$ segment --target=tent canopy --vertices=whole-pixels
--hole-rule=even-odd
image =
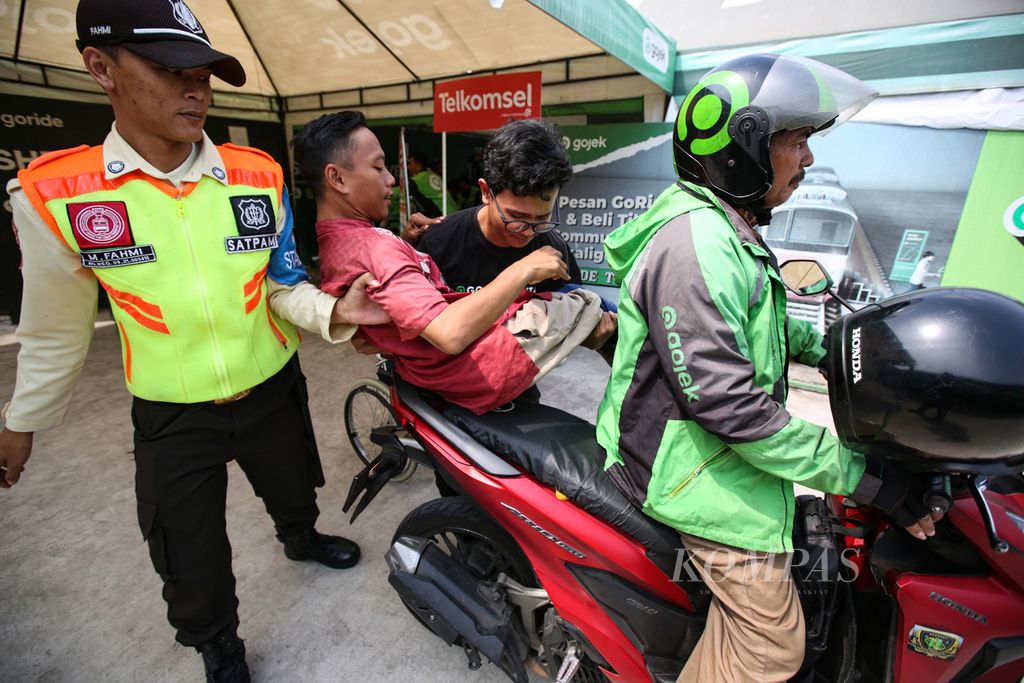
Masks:
[[[590,78],[622,72],[623,64],[655,81],[663,91],[671,90],[675,45],[623,0],[594,3],[570,0],[557,2],[514,0],[306,0],[284,3],[274,0],[189,0],[188,4],[203,24],[215,47],[238,58],[249,76],[246,85],[237,90],[217,81],[214,89],[260,96],[289,97],[413,83],[579,58],[612,55],[615,59],[591,61],[588,67]],[[0,56],[19,66],[26,64],[83,72],[81,58],[74,46],[76,0],[25,0],[0,3]],[[26,80],[9,74],[18,70],[8,65],[3,77],[12,80]],[[643,56],[654,49],[655,63]]]
[[[497,71],[536,69],[542,72],[545,106],[643,98],[644,120],[657,120],[664,112],[664,92],[683,95],[704,71],[739,53],[763,50],[800,54],[825,61],[871,83],[885,96],[1024,86],[1024,52],[1018,48],[1024,31],[1020,0],[904,0],[855,0],[837,5],[834,0],[535,0],[294,0],[187,0],[218,48],[239,58],[250,76],[240,90],[215,80],[214,108],[224,115],[282,120],[288,125],[300,123],[325,109],[360,108],[375,120],[430,118],[434,81]],[[103,97],[84,70],[74,45],[76,0],[0,0],[0,82],[3,91],[47,97]]]
[[[632,0],[634,6],[675,40],[679,51],[688,52],[772,43],[794,39],[845,34],[869,30],[918,25],[989,16],[1019,13],[1023,7],[1020,0],[902,0],[849,0],[842,2],[830,0],[657,0]]]
[[[1024,35],[1024,7],[1019,0],[977,0],[968,4],[957,0],[850,0],[841,4],[831,0],[777,0],[635,0],[638,10],[677,40],[678,50],[673,104],[666,116],[673,118],[678,103],[706,71],[730,59],[753,52],[772,52],[801,55],[823,61],[869,83],[883,96],[860,113],[857,120],[953,128],[968,127],[997,130],[1024,130],[1024,50],[1019,49]]]

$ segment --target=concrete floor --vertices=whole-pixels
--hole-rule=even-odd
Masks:
[[[117,334],[111,325],[100,325],[64,426],[36,434],[34,453],[20,484],[0,495],[0,682],[200,681],[204,672],[198,654],[173,642],[158,581],[136,523],[129,394],[124,390]],[[349,536],[361,545],[364,559],[354,568],[342,571],[286,560],[273,536],[272,525],[237,466],[231,465],[227,515],[239,595],[241,627],[253,679],[266,682],[447,681],[499,682],[509,680],[488,662],[477,672],[467,671],[465,657],[414,622],[388,584],[384,556],[395,528],[409,510],[437,495],[431,474],[420,471],[408,482],[389,485],[353,526],[340,510],[357,462],[342,431],[342,403],[352,381],[373,373],[373,359],[356,354],[348,344],[333,347],[308,334],[300,350],[313,401],[311,407],[328,483],[320,492],[321,531]],[[608,372],[596,354],[579,352],[540,385],[546,401],[593,420]],[[0,403],[11,395],[17,350],[8,328],[0,328]],[[828,423],[827,399],[815,394],[794,390],[793,412]]]

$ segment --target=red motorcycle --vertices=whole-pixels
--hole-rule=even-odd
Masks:
[[[876,512],[835,496],[798,498],[792,573],[799,590],[807,626],[805,664],[793,681],[1018,682],[1024,674],[1024,349],[1024,305],[991,292],[941,288],[895,297],[839,319],[828,334],[830,398],[839,437],[921,473],[927,505],[946,514],[935,536],[922,543],[890,525]],[[525,683],[531,656],[555,681],[674,681],[702,632],[711,595],[694,569],[677,533],[634,508],[603,473],[605,456],[591,424],[556,408],[522,400],[481,417],[422,392],[384,368],[378,376],[389,388],[392,423],[351,437],[369,464],[355,477],[344,509],[357,517],[394,474],[408,473],[411,461],[434,470],[441,496],[412,510],[397,528],[388,557],[391,584],[415,618],[450,645],[462,647],[473,670],[486,658],[519,683]],[[795,291],[815,294],[832,286],[825,273],[808,269],[793,281]],[[369,459],[367,437],[380,455]]]

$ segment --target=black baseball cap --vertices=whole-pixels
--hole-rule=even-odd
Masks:
[[[246,78],[245,71],[236,58],[213,49],[205,30],[183,0],[79,0],[76,21],[78,38],[75,43],[80,52],[87,46],[121,46],[139,56],[169,68],[182,69],[209,66],[217,77],[236,87],[245,84]]]

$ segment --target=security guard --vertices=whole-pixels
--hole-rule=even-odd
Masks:
[[[7,186],[22,247],[25,288],[16,389],[0,439],[0,488],[16,484],[31,452],[33,432],[61,423],[89,345],[95,317],[97,281],[109,295],[122,345],[125,382],[133,396],[138,517],[179,643],[199,649],[210,681],[249,681],[244,646],[236,634],[238,605],[225,522],[226,462],[236,460],[265,504],[287,557],[344,569],[358,562],[360,548],[348,539],[316,533],[315,487],[324,484],[307,406],[306,386],[297,360],[297,323],[337,342],[350,338],[354,323],[377,324],[387,319],[365,296],[366,276],[352,295],[338,301],[310,286],[295,253],[291,219],[281,167],[261,151],[232,145],[215,146],[203,131],[214,75],[237,87],[246,81],[238,60],[213,49],[202,25],[181,0],[81,0],[77,13],[78,44],[87,70],[109,96],[116,120],[103,145],[58,151],[40,157]]]

